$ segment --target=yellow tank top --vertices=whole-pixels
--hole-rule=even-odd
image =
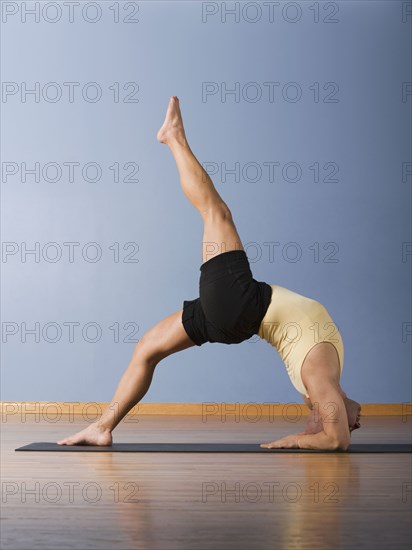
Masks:
[[[317,301],[304,296],[279,285],[270,285],[272,289],[272,297],[271,302],[259,328],[258,335],[276,349],[284,362],[290,379],[297,390],[308,397],[307,390],[303,383],[301,376],[301,368],[307,354],[314,345],[321,342],[330,342],[335,346],[339,359],[341,372],[343,368],[344,351],[342,338],[337,327],[322,304]]]

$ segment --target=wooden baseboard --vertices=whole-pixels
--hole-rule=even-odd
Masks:
[[[299,403],[220,403],[206,402],[204,403],[139,403],[127,414],[132,415],[169,415],[184,416],[195,415],[211,418],[237,418],[251,421],[260,417],[284,416],[290,418],[308,415],[309,410],[306,405]],[[99,417],[109,404],[105,402],[28,402],[2,401],[0,405],[0,411],[5,417],[10,418],[17,415],[29,419],[38,416],[48,419],[56,419],[62,415],[79,415],[91,421]],[[404,417],[412,415],[412,403],[389,403],[375,404],[367,403],[362,405],[362,416],[400,416]]]

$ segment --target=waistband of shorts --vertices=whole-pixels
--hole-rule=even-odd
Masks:
[[[260,325],[268,310],[272,300],[273,295],[273,291],[272,286],[265,282],[259,282],[260,290],[261,294],[260,307],[260,316],[259,314],[260,320],[259,327]]]
[[[201,263],[200,270],[202,272],[208,269],[219,269],[220,266],[224,266],[228,265],[231,261],[240,261],[238,260],[246,261],[249,266],[249,262],[246,253],[244,250],[233,250],[221,253],[211,258],[202,264]]]

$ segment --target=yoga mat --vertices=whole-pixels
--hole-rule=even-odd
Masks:
[[[412,444],[352,444],[347,451],[329,451],[298,449],[271,449],[261,448],[259,444],[225,443],[116,443],[111,446],[90,446],[82,445],[70,446],[47,442],[35,442],[28,445],[15,449],[15,451],[46,451],[69,452],[142,452],[151,453],[155,452],[176,453],[293,453],[334,453],[339,452],[362,453],[412,453]]]

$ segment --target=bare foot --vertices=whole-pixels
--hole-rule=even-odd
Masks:
[[[110,430],[101,428],[97,426],[97,424],[93,423],[86,428],[79,432],[71,436],[58,441],[56,442],[60,445],[87,445],[108,446],[112,446],[112,435]]]
[[[186,139],[179,103],[177,96],[172,96],[169,101],[165,119],[163,124],[157,134],[157,140],[161,143],[168,144],[176,139],[179,142],[184,143]]]

